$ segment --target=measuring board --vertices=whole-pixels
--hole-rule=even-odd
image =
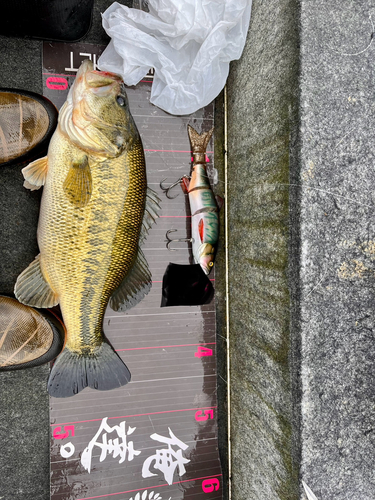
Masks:
[[[131,371],[132,379],[128,385],[111,391],[97,391],[87,388],[73,397],[62,399],[50,397],[51,439],[51,500],[88,500],[95,499],[130,500],[209,500],[222,499],[222,480],[217,441],[216,327],[214,299],[204,306],[160,307],[163,275],[169,262],[191,264],[191,250],[187,243],[176,243],[177,251],[169,252],[166,247],[166,231],[173,228],[177,238],[190,237],[190,220],[187,199],[180,187],[174,188],[179,197],[169,200],[159,187],[160,180],[170,184],[190,172],[192,158],[187,130],[188,123],[200,133],[213,127],[213,104],[185,117],[171,116],[150,103],[152,77],[147,77],[135,87],[127,88],[130,109],[140,133],[145,151],[148,185],[157,192],[162,201],[160,216],[142,247],[152,273],[153,285],[149,294],[135,307],[124,313],[116,313],[108,307],[103,323],[104,333]],[[63,104],[81,61],[89,57],[95,65],[104,47],[90,44],[45,43],[43,47],[43,76],[44,94],[59,108]],[[212,141],[207,150],[209,176],[214,176]],[[210,278],[214,283],[214,276],[211,272]]]

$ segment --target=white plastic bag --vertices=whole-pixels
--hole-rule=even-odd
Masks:
[[[116,2],[103,13],[103,27],[112,39],[97,63],[100,69],[120,74],[127,85],[135,85],[146,75],[150,68],[154,68],[155,72],[151,95],[151,102],[169,113],[178,115],[189,114],[211,102],[220,92],[224,86],[229,72],[229,62],[240,57],[245,43],[251,12],[251,0],[149,0],[149,12],[129,8]]]

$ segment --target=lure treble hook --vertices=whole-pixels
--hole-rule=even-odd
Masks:
[[[166,236],[166,237],[168,241],[166,245],[167,249],[170,251],[175,251],[178,249],[170,248],[170,244],[173,242],[188,242],[192,243],[194,241],[193,238],[185,238],[173,239],[169,238],[169,234],[178,230],[176,229],[171,229],[167,231]]]
[[[167,187],[163,186],[163,182],[167,179],[163,179],[160,183],[160,187],[165,193],[167,198],[169,199],[173,199],[177,197],[179,195],[178,194],[174,196],[170,196],[169,193],[170,190],[179,184],[186,178],[186,179],[190,179],[190,176],[186,175],[184,175],[175,182]]]

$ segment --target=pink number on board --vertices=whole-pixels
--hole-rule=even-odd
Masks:
[[[49,89],[62,90],[66,90],[68,87],[68,83],[67,79],[59,77],[48,77],[46,81],[46,84]]]
[[[210,493],[219,489],[220,485],[220,483],[218,479],[216,478],[210,478],[212,479],[207,479],[202,482],[202,489],[204,492],[205,493]]]
[[[200,357],[198,358],[205,356],[212,356],[213,354],[213,353],[212,349],[202,346],[198,346],[197,352],[195,352],[195,357]]]
[[[209,419],[213,419],[214,415],[214,413],[213,409],[208,409],[210,410],[205,409],[207,410],[204,410],[204,416],[202,416],[202,410],[198,410],[195,414],[195,419],[198,421],[205,421]]]
[[[71,432],[71,436],[74,437],[75,433],[75,430],[74,425],[66,425],[68,426],[64,426],[64,433],[61,433],[61,426],[57,426],[54,430],[53,433],[53,437],[56,439],[64,439],[68,437],[69,436],[69,432]]]

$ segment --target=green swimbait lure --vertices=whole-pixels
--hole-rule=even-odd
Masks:
[[[207,132],[200,134],[192,127],[188,124],[188,132],[192,148],[193,160],[192,172],[191,177],[185,175],[168,187],[163,187],[163,180],[159,185],[169,199],[176,198],[169,195],[169,191],[180,182],[184,191],[188,193],[191,215],[191,227],[192,237],[174,240],[169,238],[169,233],[176,231],[174,230],[169,230],[166,235],[168,240],[167,247],[171,251],[170,243],[174,241],[182,241],[191,242],[194,261],[201,266],[207,276],[213,268],[217,242],[219,235],[219,208],[215,196],[211,188],[206,169],[206,150],[214,129],[213,128]]]
[[[192,127],[188,124],[188,131],[193,153],[193,163],[191,179],[183,178],[183,185],[188,193],[191,213],[192,241],[192,249],[195,262],[200,264],[205,274],[209,274],[214,264],[215,252],[219,234],[219,209],[213,192],[211,188],[206,169],[206,149],[213,132],[213,127],[210,131],[200,134]]]

